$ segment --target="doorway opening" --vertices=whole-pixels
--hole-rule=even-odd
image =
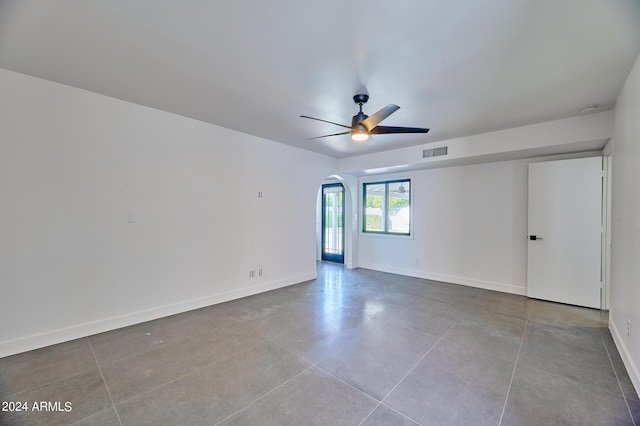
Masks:
[[[342,183],[322,184],[321,231],[321,260],[344,264],[345,230],[345,191]]]

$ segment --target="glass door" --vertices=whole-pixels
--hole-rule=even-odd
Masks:
[[[322,185],[322,260],[340,263],[344,263],[344,186],[340,183]]]

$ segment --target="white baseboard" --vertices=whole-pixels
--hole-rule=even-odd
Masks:
[[[527,288],[513,285],[462,277],[443,274],[433,273],[418,270],[414,270],[385,265],[381,265],[364,262],[360,262],[359,266],[363,268],[402,275],[450,283],[485,289],[526,296],[527,292]]]
[[[185,312],[284,287],[317,278],[317,272],[306,274],[260,284],[231,291],[185,301],[119,316],[86,323],[62,329],[54,330],[9,341],[0,342],[0,358],[96,334],[160,318]]]
[[[640,376],[639,369],[624,343],[624,340],[615,325],[616,324],[610,320],[614,317],[610,314],[609,328],[615,344],[622,359],[628,374],[633,384],[637,394],[640,395]]]

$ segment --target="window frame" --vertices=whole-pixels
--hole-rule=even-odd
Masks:
[[[412,203],[412,186],[410,178],[405,178],[403,179],[398,179],[378,181],[366,182],[362,182],[362,222],[361,231],[363,234],[376,235],[381,235],[405,237],[411,237],[412,233],[413,214]],[[396,183],[408,183],[409,219],[409,228],[408,232],[397,232],[389,231],[389,185]],[[367,185],[384,185],[384,193],[382,211],[383,231],[366,230],[366,225],[367,217],[366,212],[367,208],[366,204],[367,198]]]

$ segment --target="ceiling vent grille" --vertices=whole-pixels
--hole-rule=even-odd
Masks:
[[[444,147],[440,147],[436,148],[428,149],[423,150],[423,158],[428,158],[448,155],[448,148],[449,147],[445,146]]]

